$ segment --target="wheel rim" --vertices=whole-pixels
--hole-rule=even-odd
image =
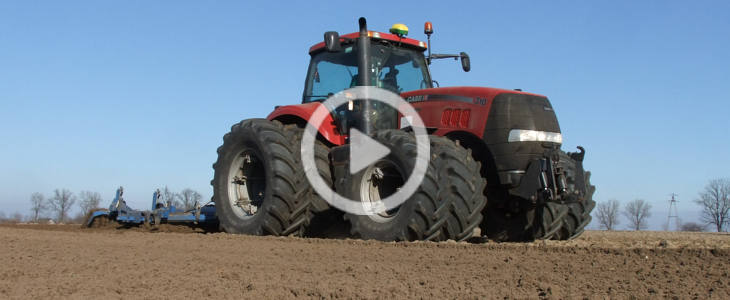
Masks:
[[[266,174],[263,162],[253,151],[248,150],[244,150],[235,157],[231,165],[227,182],[228,188],[228,198],[230,207],[236,216],[242,219],[250,218],[257,214],[265,198],[266,182]]]
[[[361,201],[369,204],[373,207],[389,196],[397,192],[406,181],[397,165],[389,160],[385,159],[377,162],[366,169],[361,181],[360,190]],[[367,216],[377,222],[381,223],[390,222],[398,213],[400,206],[377,214]]]

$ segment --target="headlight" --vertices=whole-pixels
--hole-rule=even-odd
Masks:
[[[529,141],[550,142],[562,144],[562,137],[561,133],[550,132],[531,130],[517,129],[513,129],[509,131],[508,142],[522,142]]]

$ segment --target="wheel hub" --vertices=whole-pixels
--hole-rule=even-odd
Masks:
[[[377,210],[379,209],[384,211],[368,216],[375,221],[383,223],[389,221],[398,214],[398,207],[385,211],[381,200],[395,193],[401,188],[405,181],[405,179],[400,170],[391,160],[383,159],[366,169],[361,181],[360,187],[361,201],[369,205]]]
[[[232,163],[229,175],[228,185],[229,203],[235,214],[241,218],[249,218],[255,215],[259,210],[264,200],[266,184],[265,175],[265,170],[262,162],[255,154],[250,151],[244,151],[236,157]]]

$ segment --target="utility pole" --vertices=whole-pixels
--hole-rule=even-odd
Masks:
[[[671,194],[671,198],[669,201],[670,203],[668,216],[667,225],[666,224],[667,231],[670,231],[670,228],[672,219],[674,219],[675,227],[674,231],[679,231],[680,229],[680,223],[678,215],[676,203],[679,201],[676,198],[677,194],[673,193]]]

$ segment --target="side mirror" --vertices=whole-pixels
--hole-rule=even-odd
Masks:
[[[467,53],[463,52],[460,52],[460,56],[462,67],[465,72],[469,72],[470,70],[470,59]]]
[[[328,52],[336,52],[341,51],[341,47],[339,34],[337,32],[333,31],[329,31],[324,33],[324,37],[325,47]]]

